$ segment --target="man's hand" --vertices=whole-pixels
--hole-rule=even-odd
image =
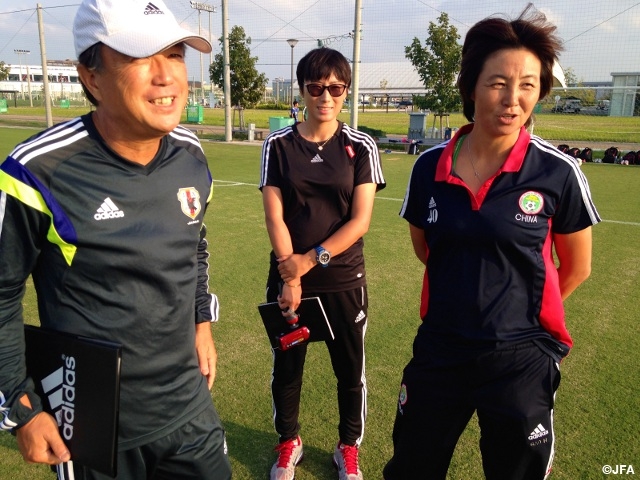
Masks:
[[[196,324],[196,330],[195,345],[201,373],[207,378],[207,384],[210,391],[212,388],[216,374],[217,354],[212,334],[210,321]]]
[[[59,433],[57,424],[54,418],[46,412],[41,412],[34,417],[31,421],[16,430],[16,438],[19,449],[25,461],[29,463],[40,463],[54,465],[69,461],[71,458],[70,453]]]

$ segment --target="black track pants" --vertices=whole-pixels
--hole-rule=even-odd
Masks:
[[[404,371],[393,433],[394,455],[383,471],[385,480],[416,478],[428,480],[444,480],[458,439],[475,411],[478,417],[481,433],[480,445],[484,474],[488,480],[543,480],[550,470],[554,452],[553,409],[555,393],[560,381],[560,372],[556,362],[531,342],[510,349],[493,351],[479,356],[473,360],[446,366],[430,358],[428,354],[414,356]]]
[[[350,445],[359,445],[362,440],[367,409],[366,397],[364,338],[366,330],[368,301],[366,286],[347,291],[319,295],[336,339],[326,342],[337,383],[339,414],[339,439],[344,443]],[[308,345],[299,345],[285,351],[277,349],[273,350],[274,363],[272,375],[272,391],[275,427],[281,441],[295,437],[301,428],[298,422],[304,364]],[[276,301],[277,286],[267,290],[267,301]]]

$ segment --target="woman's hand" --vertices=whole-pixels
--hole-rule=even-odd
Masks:
[[[296,281],[283,284],[282,293],[278,297],[278,302],[279,306],[283,311],[283,316],[290,316],[285,311],[289,309],[295,311],[300,306],[302,290],[299,277]]]
[[[311,260],[309,254],[292,254],[278,258],[278,270],[281,277],[284,282],[296,285],[300,283],[300,278],[315,266],[315,260]]]

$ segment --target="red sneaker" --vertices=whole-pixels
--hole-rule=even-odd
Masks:
[[[296,438],[284,441],[276,446],[274,450],[278,452],[278,459],[272,467],[270,474],[270,480],[294,480],[295,476],[295,466],[303,460],[303,446],[300,436],[297,436]]]
[[[363,480],[363,475],[358,466],[358,447],[346,445],[339,441],[334,452],[333,461],[334,465],[338,470],[339,480]]]

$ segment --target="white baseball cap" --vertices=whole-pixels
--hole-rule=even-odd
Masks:
[[[149,57],[178,43],[183,42],[201,52],[208,53],[212,50],[210,42],[205,38],[181,27],[171,12],[162,0],[83,0],[76,14],[73,27],[74,41],[77,56],[96,43],[101,42],[120,53],[136,58]]]

